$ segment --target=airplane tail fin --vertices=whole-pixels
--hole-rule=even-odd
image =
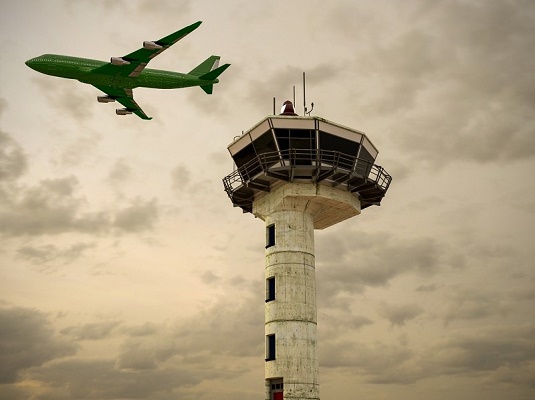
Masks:
[[[220,56],[211,56],[188,73],[198,77],[202,80],[212,81],[217,80],[217,77],[225,71],[231,64],[225,64],[219,68],[219,64]],[[201,89],[205,91],[208,94],[212,94],[213,90],[213,84],[218,82],[212,82],[205,85],[200,85]]]
[[[220,57],[218,56],[211,56],[188,73],[191,75],[197,76],[199,77],[217,68],[219,64]]]

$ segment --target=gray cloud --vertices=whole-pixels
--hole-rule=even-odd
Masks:
[[[84,251],[95,247],[95,243],[76,243],[65,249],[61,249],[56,246],[51,244],[38,246],[26,245],[21,247],[17,250],[17,254],[22,258],[27,260],[37,265],[40,265],[53,263],[55,266],[44,266],[48,270],[52,270],[56,268],[58,263],[63,265],[71,263],[83,255]]]
[[[120,321],[101,321],[103,322],[91,323],[87,323],[82,325],[70,326],[65,328],[60,331],[61,334],[73,337],[76,340],[101,340],[107,338],[111,335],[113,330],[119,325],[120,325]]]
[[[132,204],[118,211],[115,217],[114,226],[124,231],[131,232],[136,232],[152,228],[158,219],[159,213],[156,199],[148,200],[143,200],[137,197]]]
[[[349,332],[355,332],[374,323],[372,320],[367,317],[360,315],[352,315],[349,310],[343,314],[337,313],[330,310],[326,310],[324,311],[319,311],[318,322],[319,339],[322,343],[325,341],[332,341],[340,336]]]
[[[57,161],[59,165],[70,167],[77,166],[79,165],[98,150],[98,145],[102,138],[100,134],[85,130],[74,138],[71,143],[65,145]]]
[[[340,34],[353,36],[363,44],[354,55],[360,78],[355,82],[365,93],[364,97],[349,96],[356,108],[365,111],[368,118],[399,117],[398,121],[390,130],[390,135],[395,144],[408,155],[436,166],[440,166],[459,160],[482,162],[511,161],[529,158],[535,156],[535,123],[531,115],[535,105],[535,78],[531,72],[535,69],[535,54],[526,50],[535,46],[535,37],[530,33],[535,22],[535,14],[531,1],[509,1],[485,3],[474,1],[454,1],[442,2],[412,1],[402,9],[398,7],[384,14],[373,16],[362,24],[339,24]],[[347,15],[373,13],[375,7],[355,3],[333,8],[336,17],[347,20]],[[389,31],[376,37],[369,34],[382,28],[386,23],[391,24]],[[397,13],[394,19],[390,12]]]
[[[323,342],[320,348],[321,354],[322,366],[363,376],[368,383],[383,384],[411,384],[421,380],[450,375],[491,377],[504,382],[515,383],[524,388],[534,387],[535,380],[528,374],[535,359],[535,342],[534,327],[530,325],[518,326],[488,327],[477,330],[457,331],[446,332],[444,338],[423,346],[418,353],[402,346],[383,343],[363,344],[348,340]],[[519,375],[520,379],[511,379],[512,374]]]
[[[439,285],[435,284],[431,284],[429,285],[421,285],[416,288],[415,291],[422,292],[433,292],[439,289]]]
[[[93,115],[91,99],[87,97],[84,90],[77,90],[82,83],[75,81],[71,81],[54,77],[35,76],[31,79],[39,88],[48,100],[49,104],[64,116],[67,115],[79,120],[85,120]],[[96,103],[96,93],[93,101]]]
[[[472,320],[477,320],[494,316],[499,316],[504,317],[512,310],[512,306],[501,294],[492,291],[484,292],[472,289],[468,289],[451,291],[447,293],[448,305],[444,317],[445,325],[453,321]]]
[[[381,343],[377,343],[373,345],[366,345],[345,340],[341,341],[334,341],[322,344],[320,351],[321,365],[326,368],[346,369],[347,368],[351,369],[354,374],[366,376],[369,383],[386,384],[392,383],[403,384],[414,383],[417,379],[412,372],[414,368],[413,361],[415,354],[408,348],[397,345],[389,345]]]
[[[121,326],[119,321],[109,320],[69,326],[61,330],[62,338],[55,334],[46,315],[30,309],[0,309],[0,371],[5,383],[16,382],[18,372],[25,378],[39,383],[41,399],[74,399],[96,398],[103,399],[132,398],[161,399],[202,397],[204,390],[209,397],[211,392],[205,388],[196,389],[194,396],[189,390],[204,381],[234,378],[249,370],[243,364],[248,356],[256,357],[263,352],[262,329],[262,302],[259,297],[258,301],[221,302],[197,316],[175,323],[146,323],[135,326]],[[77,341],[104,341],[111,338],[118,338],[122,334],[128,335],[116,352],[112,350],[105,356],[79,357],[74,354],[78,346],[65,338]],[[10,385],[0,385],[0,397],[13,395],[17,398],[24,398],[25,394],[23,390]],[[228,364],[229,357],[242,357],[241,367]],[[239,320],[240,329],[236,329],[235,323]]]
[[[191,173],[188,168],[181,164],[175,167],[171,172],[172,186],[173,189],[179,192],[187,188],[191,180]]]
[[[535,362],[535,327],[529,324],[521,326],[508,326],[484,328],[476,331],[472,330],[459,333],[434,345],[430,350],[431,358],[442,374],[464,374],[482,371],[495,371],[502,368],[511,369],[526,367],[531,363]],[[532,385],[535,381],[532,375],[530,382],[523,382]]]
[[[219,282],[221,280],[220,276],[217,275],[210,270],[203,272],[200,276],[202,282],[206,284],[211,284]]]
[[[7,110],[8,105],[7,101],[4,98],[0,97],[0,117],[6,108]]]
[[[46,315],[36,310],[24,308],[10,308],[0,307],[0,384],[15,382],[20,371],[33,367],[38,367],[49,361],[76,353],[77,346],[62,339],[56,335]]]
[[[447,256],[444,245],[439,246],[437,242],[430,238],[416,239],[412,241],[404,240],[395,243],[388,234],[371,235],[362,233],[358,235],[358,241],[353,241],[352,235],[348,234],[343,236],[328,233],[321,236],[321,240],[317,240],[316,252],[318,260],[318,287],[319,293],[328,303],[340,292],[357,293],[363,292],[366,286],[385,286],[394,278],[402,274],[413,272],[426,276],[434,275],[439,269],[449,265],[451,261]]]
[[[13,236],[28,235],[58,234],[68,232],[91,233],[104,233],[116,230],[127,233],[152,229],[159,217],[159,210],[156,198],[147,201],[140,198],[133,199],[130,204],[116,211],[107,210],[96,212],[84,211],[87,204],[86,198],[76,196],[79,184],[78,179],[72,175],[68,177],[42,180],[36,185],[29,187],[12,185],[8,190],[0,191],[5,199],[0,205],[0,233]],[[24,246],[18,254],[35,262],[45,262],[54,258],[72,259],[72,257],[79,256],[86,246],[76,245],[67,250],[58,250],[53,244],[42,247]]]
[[[19,178],[27,169],[27,161],[26,156],[21,146],[11,136],[4,132],[0,131],[0,182]]]
[[[131,177],[132,173],[132,169],[130,165],[122,158],[116,160],[108,176],[108,181],[114,185],[119,184],[127,180]]]
[[[140,373],[117,369],[113,360],[99,359],[73,359],[49,364],[45,367],[31,371],[31,378],[43,382],[45,391],[48,391],[49,398],[88,399],[136,399],[159,398],[159,394],[165,395],[178,387],[198,384],[205,377],[197,371],[189,371],[185,369],[176,369],[172,368],[154,371],[144,371]],[[214,370],[209,372],[216,375]]]
[[[191,0],[181,1],[179,4],[174,1],[169,1],[163,0],[161,6],[168,10],[168,15],[172,15],[175,13],[185,16],[191,12]],[[144,0],[139,3],[137,7],[138,11],[144,14],[153,14],[159,18],[161,18],[160,10],[149,0]],[[110,3],[115,3],[114,1],[110,1]]]
[[[146,322],[140,325],[123,327],[122,331],[128,335],[133,337],[142,336],[152,335],[156,334],[159,329],[159,325],[154,323]]]
[[[384,317],[390,322],[392,327],[397,326],[403,326],[409,321],[415,318],[420,315],[424,312],[423,308],[418,305],[414,304],[389,304],[383,303],[380,308],[379,313]]]
[[[64,178],[43,180],[36,186],[12,194],[12,198],[0,211],[0,232],[12,235],[38,235],[46,233],[52,234],[70,231],[91,232],[101,231],[107,224],[107,217],[102,213],[81,213],[80,209],[85,202],[84,199],[72,197],[79,182],[74,176]]]

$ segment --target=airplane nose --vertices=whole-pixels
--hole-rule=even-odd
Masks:
[[[35,69],[36,63],[36,59],[34,58],[31,59],[26,61],[25,64],[29,67],[35,70],[36,68]]]

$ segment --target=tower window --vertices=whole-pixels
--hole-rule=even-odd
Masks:
[[[272,224],[268,226],[266,228],[266,249],[275,245],[275,224]]]
[[[267,279],[266,280],[266,299],[265,301],[267,302],[275,300],[275,276],[274,276]]]
[[[271,334],[266,336],[266,361],[270,361],[275,360],[276,356],[276,347],[275,334]]]

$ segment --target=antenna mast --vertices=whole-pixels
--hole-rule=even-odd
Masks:
[[[304,112],[304,116],[306,116],[307,109],[306,104],[306,83],[305,72],[303,72],[303,100]]]

